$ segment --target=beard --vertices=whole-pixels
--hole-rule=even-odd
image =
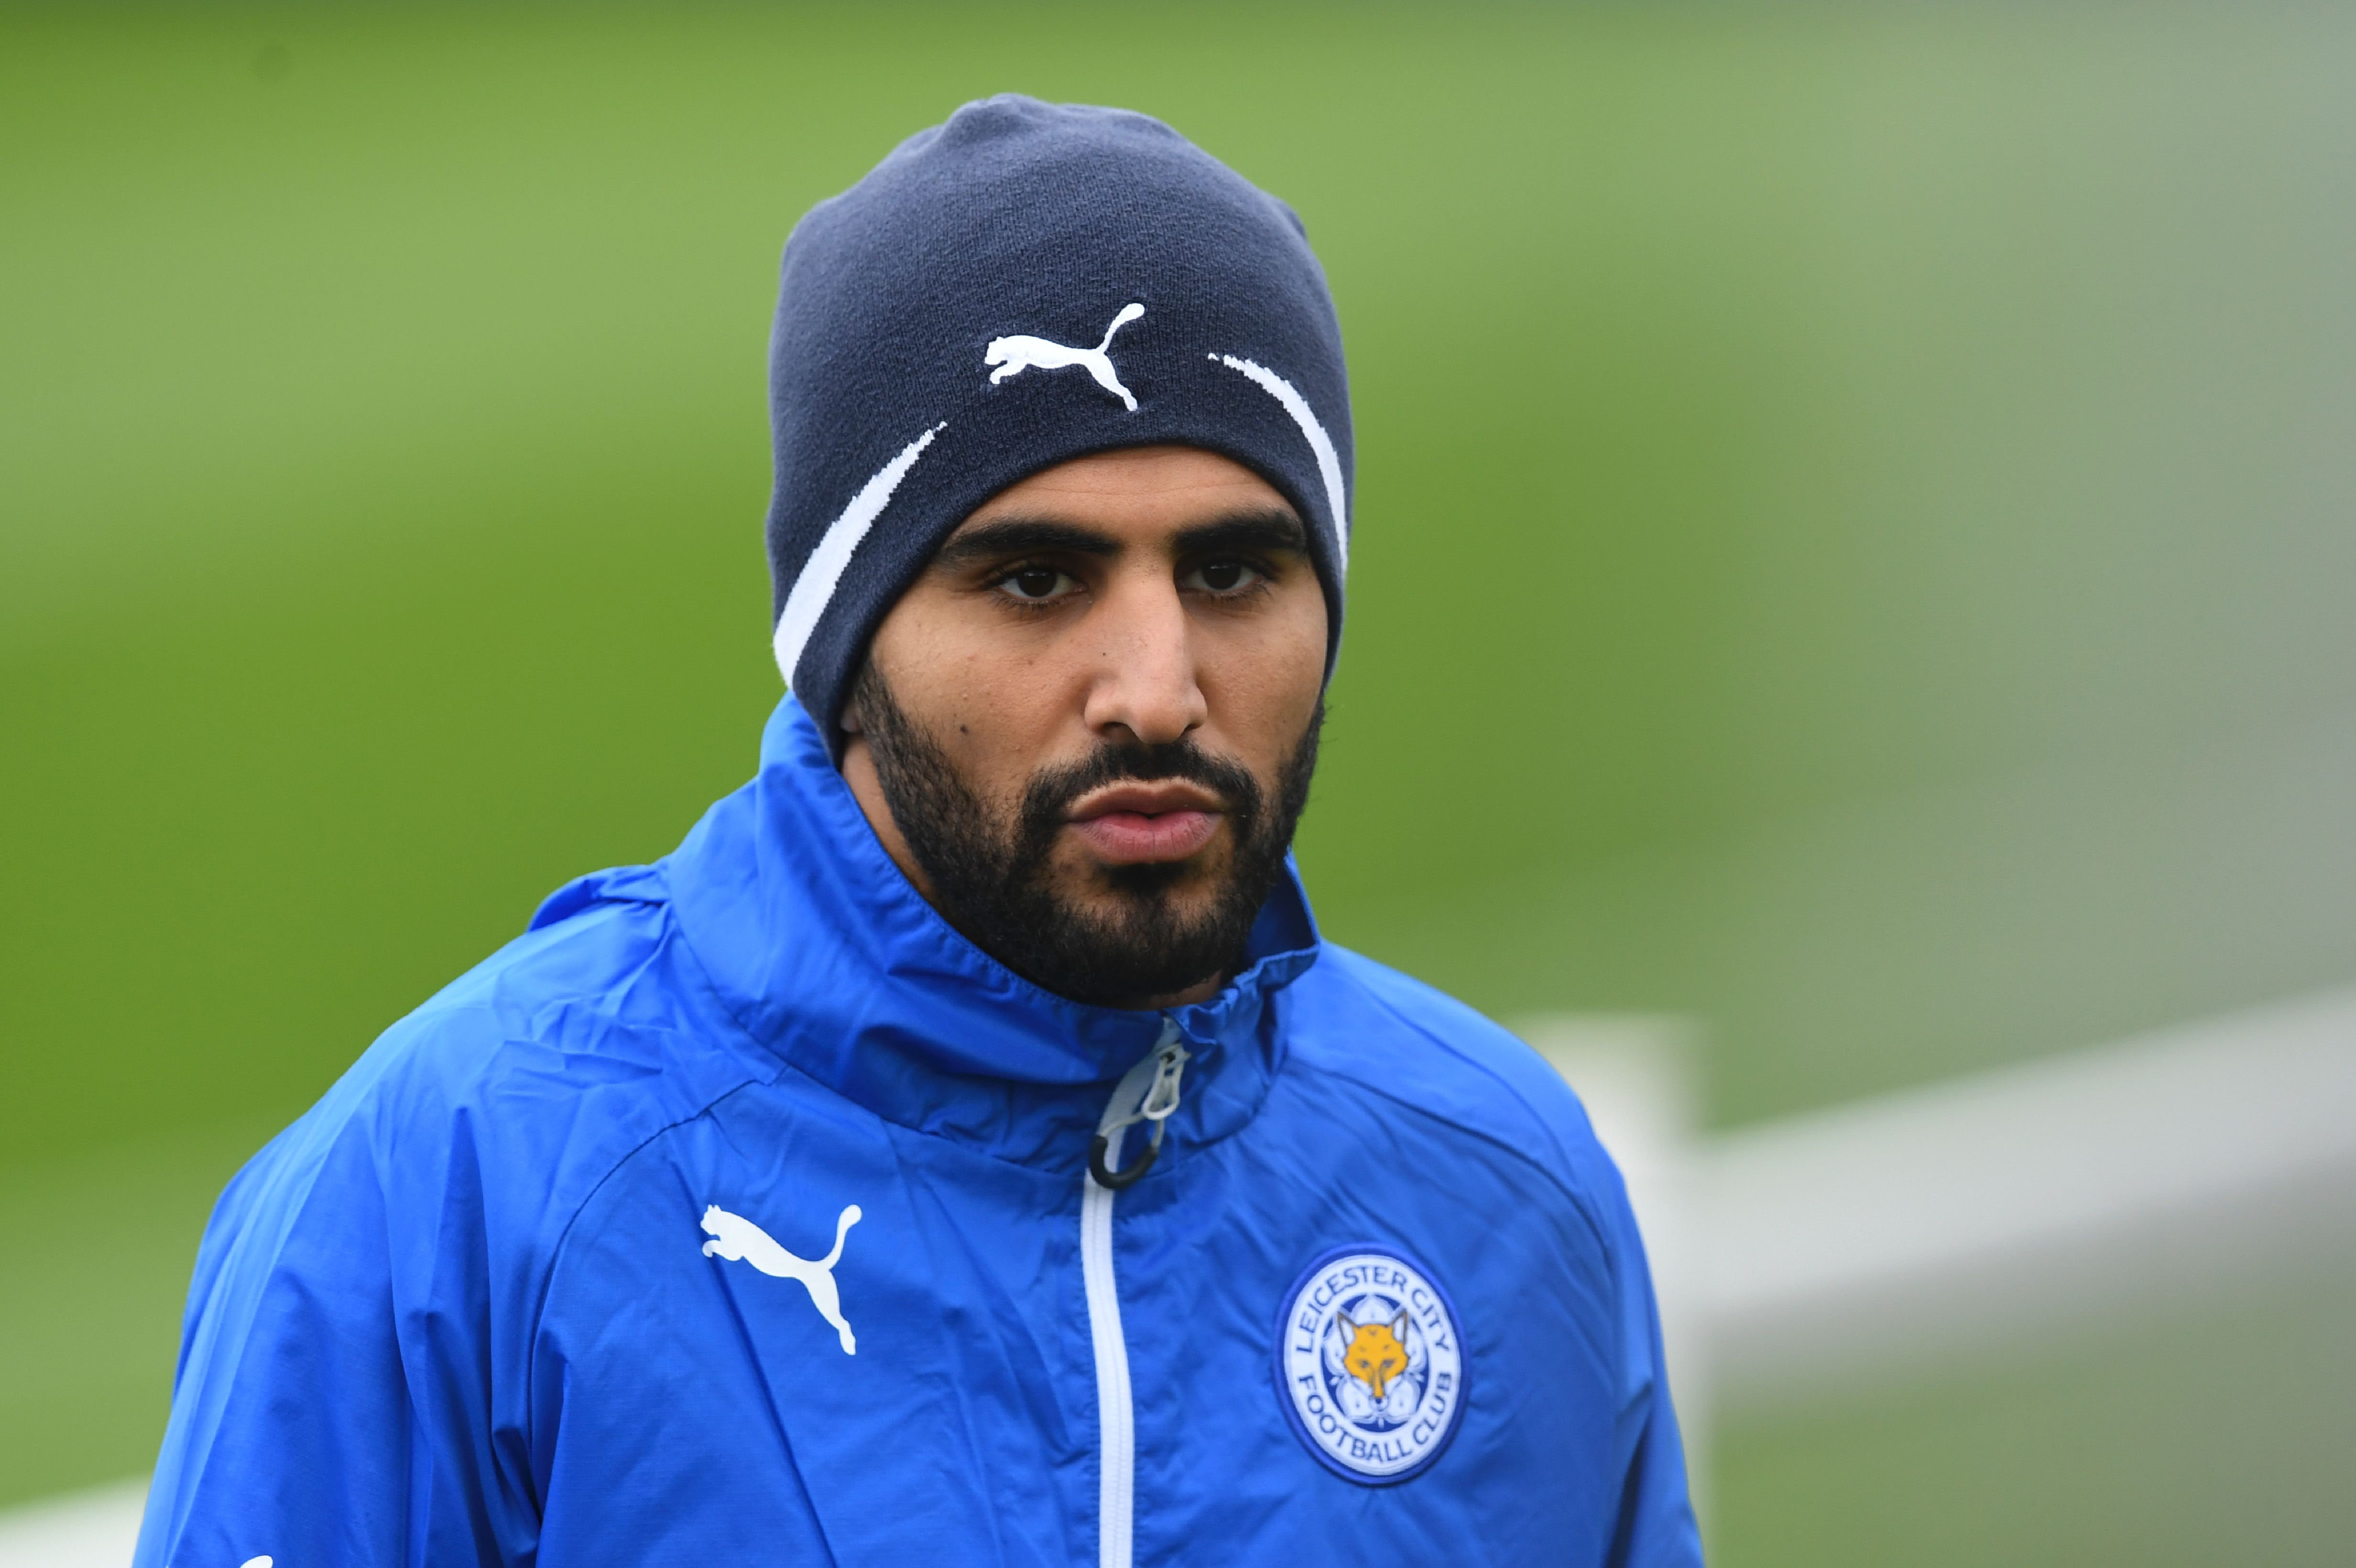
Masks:
[[[1134,1006],[1230,976],[1239,967],[1254,921],[1279,878],[1309,792],[1324,713],[1321,699],[1301,740],[1280,764],[1272,800],[1247,767],[1183,740],[1161,744],[1105,744],[1081,762],[1041,769],[1011,811],[994,810],[964,779],[946,752],[901,709],[871,662],[859,674],[852,691],[885,803],[929,886],[934,906],[960,933],[1015,973],[1059,996],[1097,1006]],[[1223,862],[1209,849],[1185,861],[1096,867],[1081,875],[1101,896],[1086,903],[1061,884],[1053,858],[1072,801],[1110,782],[1177,780],[1206,787],[1226,804],[1228,849]]]

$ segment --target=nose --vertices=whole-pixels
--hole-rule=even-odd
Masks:
[[[1175,583],[1165,574],[1149,578],[1141,576],[1120,582],[1095,618],[1101,628],[1097,662],[1085,706],[1084,720],[1092,732],[1116,741],[1123,729],[1138,742],[1160,745],[1179,740],[1207,721],[1207,701],[1199,683],[1196,654],[1188,617]]]

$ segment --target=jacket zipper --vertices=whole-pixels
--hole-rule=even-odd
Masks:
[[[1132,1568],[1134,1430],[1129,1366],[1113,1266],[1112,1223],[1116,1194],[1142,1176],[1160,1148],[1167,1117],[1177,1108],[1183,1063],[1188,1059],[1175,1020],[1165,1015],[1162,1033],[1152,1051],[1119,1080],[1100,1119],[1084,1183],[1081,1220],[1081,1263],[1094,1356],[1099,1420],[1099,1568]],[[1141,1120],[1151,1124],[1151,1141],[1145,1153],[1127,1170],[1119,1164],[1129,1128]]]

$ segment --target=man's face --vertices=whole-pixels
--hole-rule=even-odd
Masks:
[[[970,940],[1046,988],[1083,1000],[1143,1008],[1200,998],[1223,983],[1280,869],[1313,769],[1326,638],[1326,609],[1298,516],[1276,490],[1237,463],[1196,449],[1158,446],[1076,459],[1018,483],[974,511],[883,622],[844,712],[846,777],[880,838],[915,884]]]

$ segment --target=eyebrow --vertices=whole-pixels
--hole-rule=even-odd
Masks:
[[[1121,542],[1108,535],[1077,525],[1046,518],[1006,517],[958,532],[936,555],[933,564],[936,569],[958,569],[986,560],[1029,554],[1065,553],[1109,558],[1122,551]]]
[[[1060,553],[1108,558],[1120,554],[1127,546],[1116,538],[1086,526],[1047,517],[1009,517],[961,530],[941,548],[932,564],[936,570],[959,571],[976,564],[1025,555]],[[1290,510],[1272,507],[1225,516],[1180,530],[1173,542],[1180,556],[1195,556],[1234,550],[1307,552],[1308,541],[1302,524]]]
[[[1269,508],[1234,514],[1182,530],[1174,540],[1180,555],[1194,556],[1237,550],[1307,552],[1308,539],[1301,520],[1290,509]]]

